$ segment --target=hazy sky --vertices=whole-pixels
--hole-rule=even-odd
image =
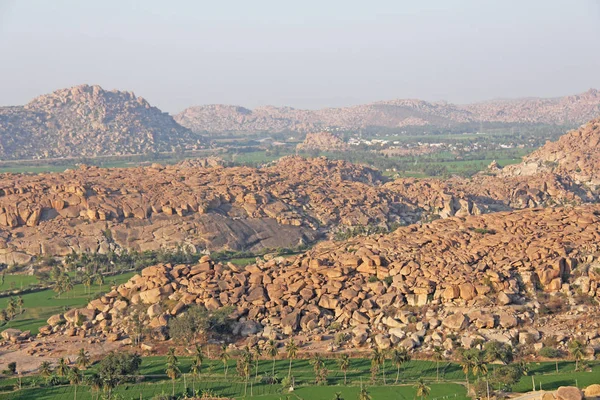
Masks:
[[[238,104],[253,107],[267,104],[311,108],[348,105],[394,98],[418,98],[462,103],[499,97],[538,96],[548,97],[582,92],[591,87],[600,88],[600,0],[442,0],[438,1],[368,0],[237,0],[156,1],[110,0],[0,0],[0,105],[23,104],[38,95],[82,83],[99,84],[107,89],[131,90],[167,112],[176,113],[188,106],[212,103]]]

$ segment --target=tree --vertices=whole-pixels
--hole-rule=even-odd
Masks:
[[[275,375],[275,361],[278,354],[278,349],[277,344],[274,339],[270,339],[267,344],[267,348],[266,349],[267,355],[271,357],[272,359],[272,372],[273,378]]]
[[[433,355],[434,359],[436,362],[436,381],[439,382],[439,364],[444,358],[444,349],[439,346],[435,346]]]
[[[230,358],[230,356],[227,350],[227,346],[225,343],[221,348],[221,352],[218,358],[222,361],[224,370],[225,379],[227,378],[228,366],[228,362]]]
[[[82,382],[83,378],[81,372],[78,367],[74,366],[69,369],[68,374],[68,379],[70,384],[74,386],[74,400],[78,399],[77,398],[77,389],[78,385]]]
[[[237,361],[237,371],[239,376],[243,377],[245,384],[245,388],[244,397],[247,393],[247,386],[249,379],[252,361],[252,352],[247,345],[241,353]]]
[[[428,397],[430,393],[430,387],[427,386],[424,382],[422,378],[418,378],[417,383],[416,382],[415,387],[417,391],[416,395],[422,399],[424,399]]]
[[[480,354],[476,354],[473,359],[472,370],[473,374],[476,376],[478,381],[479,381],[480,376],[485,375],[487,375],[488,371],[487,365],[484,360],[482,356]]]
[[[327,372],[323,358],[319,354],[315,354],[313,358],[310,362],[313,368],[315,375],[315,383],[319,385],[321,384],[325,384],[327,379]]]
[[[358,400],[372,400],[372,398],[366,388],[361,386],[361,389],[358,396]]]
[[[63,291],[66,292],[73,290],[74,286],[74,285],[69,275],[65,274],[63,276]]]
[[[177,356],[175,354],[175,349],[171,347],[168,351],[166,362],[166,371],[165,369],[166,374],[172,381],[172,396],[175,397],[175,380],[182,374],[178,365],[179,363]]]
[[[295,359],[297,355],[298,347],[295,342],[293,338],[292,337],[288,343],[287,343],[285,347],[289,360],[289,364],[288,377],[291,377],[292,363],[293,359]]]
[[[513,351],[511,346],[497,341],[489,341],[484,346],[484,357],[483,357],[485,361],[491,363],[495,361],[500,361],[504,364],[508,364],[512,361],[514,356]]]
[[[376,365],[378,370],[381,367],[383,383],[384,385],[386,384],[385,379],[385,363],[386,355],[384,350],[377,348],[379,347],[374,347],[376,348],[373,348],[372,355],[371,359],[372,365]]]
[[[19,308],[19,314],[21,314],[23,313],[23,309],[24,301],[22,296],[20,295],[19,295],[16,300],[16,306],[20,307]]]
[[[56,368],[56,372],[58,376],[63,377],[67,376],[69,369],[67,362],[66,362],[65,358],[60,358],[58,362],[58,364]]]
[[[262,353],[261,349],[256,342],[252,348],[252,355],[255,362],[255,379],[258,379],[259,360],[262,355]]]
[[[333,400],[344,400],[344,398],[342,396],[341,392],[336,392],[334,395]]]
[[[112,394],[112,390],[122,382],[137,374],[139,370],[142,360],[138,353],[134,353],[110,352],[99,362],[98,373],[102,382],[103,389],[108,392],[108,398],[111,398]]]
[[[76,364],[79,368],[86,369],[91,363],[90,356],[89,358],[89,353],[83,348],[81,348],[78,353],[77,359],[76,360]]]
[[[343,372],[344,376],[344,385],[348,384],[347,383],[347,371],[349,370],[350,366],[350,358],[348,354],[342,354],[340,358],[338,359],[338,363],[340,370]]]
[[[93,284],[94,280],[94,276],[88,269],[83,276],[82,278],[82,282],[85,287],[86,287],[87,293],[89,296],[91,293],[91,285]]]
[[[579,341],[575,339],[574,339],[569,342],[568,348],[569,346],[569,351],[572,357],[575,359],[576,363],[575,370],[578,371],[579,369],[579,362],[584,356],[584,344]]]
[[[17,312],[17,307],[16,300],[12,297],[10,297],[9,302],[8,300],[7,306],[5,311],[7,316],[7,320],[10,321],[16,316]]]
[[[50,362],[46,361],[45,361],[41,363],[39,370],[40,374],[44,377],[48,377],[52,375],[53,370],[51,365]]]
[[[397,369],[397,373],[395,383],[396,385],[399,381],[400,369],[404,363],[408,362],[410,360],[410,356],[406,348],[402,347],[401,347],[394,349],[392,352],[392,361],[396,367]]]
[[[99,374],[95,372],[94,372],[88,376],[86,380],[86,384],[90,387],[92,391],[96,392],[99,397],[99,392],[100,390],[103,386],[103,382]]]
[[[190,371],[192,373],[193,381],[193,391],[195,395],[195,381],[197,376],[198,378],[202,371],[202,367],[204,359],[204,354],[201,346],[197,345],[196,344],[195,349],[194,357]]]
[[[104,276],[101,274],[103,273],[97,273],[94,280],[95,282],[95,284],[99,286],[99,291],[102,292],[102,286],[104,285],[105,281]]]
[[[464,374],[465,374],[467,386],[467,391],[469,391],[470,382],[469,381],[469,374],[472,370],[473,366],[474,366],[473,353],[468,351],[463,351],[461,355],[461,357],[460,364]]]

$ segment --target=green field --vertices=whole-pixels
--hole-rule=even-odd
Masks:
[[[0,292],[12,290],[21,290],[33,285],[39,284],[39,280],[35,275],[15,274],[6,274],[4,277],[4,283],[0,282]]]
[[[86,294],[87,288],[82,284],[74,285],[73,290],[63,294],[59,298],[56,293],[49,289],[37,292],[22,295],[24,312],[9,323],[0,327],[0,331],[8,327],[23,330],[30,330],[32,334],[36,334],[41,326],[45,325],[47,319],[51,316],[65,311],[74,307],[84,307],[91,299],[99,294],[100,290],[105,291],[109,288],[112,283],[120,284],[125,282],[135,274],[132,272],[128,273],[107,277],[105,283],[102,288],[96,285],[91,286],[91,295]],[[24,282],[30,280],[31,276],[11,275],[7,275],[5,285],[9,282],[9,278],[19,283],[22,278]],[[9,297],[4,297],[0,299],[0,309],[5,308],[9,300]]]

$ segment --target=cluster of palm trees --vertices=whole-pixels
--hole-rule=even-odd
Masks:
[[[53,367],[51,363],[47,361],[42,362],[39,370],[41,375],[46,378],[49,385],[55,385],[60,383],[61,379],[67,379],[70,384],[74,386],[74,400],[77,400],[77,387],[84,382],[84,376],[82,370],[85,369],[91,365],[91,360],[88,352],[83,348],[81,348],[76,359],[75,365],[69,366],[70,362],[64,358],[59,359],[56,367]]]
[[[387,384],[386,380],[385,365],[386,360],[390,357],[392,362],[396,368],[396,375],[395,384],[397,384],[399,380],[401,367],[406,363],[411,360],[411,356],[407,349],[401,346],[400,347],[394,348],[390,351],[378,347],[374,347],[371,354],[371,380],[373,384],[376,381],[378,372],[381,370],[382,379],[383,385]]]
[[[24,312],[23,308],[24,302],[22,296],[10,297],[8,302],[6,308],[0,311],[0,324],[9,323],[18,315],[22,314]]]

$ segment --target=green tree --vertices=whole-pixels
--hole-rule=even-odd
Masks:
[[[291,377],[292,365],[292,360],[296,358],[298,350],[298,347],[293,338],[291,338],[285,347],[289,361],[288,377]]]
[[[230,354],[228,352],[227,345],[223,344],[222,348],[221,346],[221,351],[219,355],[219,358],[223,364],[225,379],[227,378],[228,368],[228,362],[230,358]]]
[[[83,348],[81,348],[78,353],[77,359],[76,360],[76,364],[79,368],[83,369],[87,369],[87,368],[91,363],[90,356],[89,358],[89,353]]]
[[[575,359],[576,363],[575,370],[578,371],[579,369],[579,362],[584,356],[584,347],[583,343],[575,339],[574,339],[569,342],[568,346],[571,356]]]
[[[386,354],[384,350],[380,349],[376,346],[374,349],[373,347],[371,359],[372,365],[376,365],[377,369],[381,369],[382,373],[382,378],[384,386],[386,384],[385,373],[385,364]]]
[[[338,360],[338,364],[341,371],[343,372],[344,376],[344,385],[348,384],[347,383],[347,371],[349,370],[351,361],[350,362],[350,358],[348,354],[342,354],[340,358]]]
[[[68,374],[67,376],[70,384],[74,386],[74,400],[77,400],[77,387],[82,383],[83,379],[81,372],[78,367],[74,366],[69,369]]]
[[[103,382],[99,374],[95,372],[93,372],[87,377],[86,382],[87,385],[91,387],[89,388],[98,395],[96,396],[99,397],[99,392],[101,388],[102,390],[103,384]]]
[[[271,357],[272,359],[272,375],[274,378],[275,374],[275,364],[276,358],[278,354],[278,349],[276,341],[272,339],[270,339],[267,344],[267,348],[266,349],[267,355]]]
[[[439,382],[439,367],[440,361],[444,360],[444,352],[443,348],[439,346],[435,346],[433,350],[433,357],[436,362],[436,381]]]
[[[400,347],[393,349],[392,354],[392,361],[394,365],[395,365],[397,369],[397,373],[396,377],[395,384],[397,384],[399,380],[400,372],[402,365],[410,360],[410,355],[405,347]]]
[[[58,362],[58,364],[56,368],[56,372],[58,376],[63,377],[67,376],[69,369],[67,362],[66,362],[65,358],[60,358]]]
[[[327,379],[327,371],[325,367],[324,359],[318,354],[315,354],[313,358],[309,361],[313,368],[315,375],[315,383],[318,385],[325,384]]]
[[[24,301],[22,296],[20,295],[19,295],[16,300],[15,304],[19,307],[19,314],[23,314],[23,309]]]
[[[253,345],[252,350],[252,356],[254,360],[255,364],[255,379],[259,378],[258,377],[259,363],[260,358],[262,355],[262,351],[258,343],[257,343]]]
[[[175,354],[175,349],[171,347],[168,351],[166,361],[166,371],[165,369],[166,374],[172,381],[172,396],[175,397],[175,382],[177,378],[181,375],[181,371],[179,367],[179,362],[178,358]]]
[[[86,289],[87,294],[90,295],[91,293],[91,285],[93,284],[94,280],[94,276],[89,270],[87,271],[86,271],[82,278],[82,282]]]
[[[39,371],[42,376],[47,378],[47,377],[51,376],[53,371],[52,366],[49,361],[43,361],[40,366]]]
[[[102,288],[105,282],[104,275],[103,277],[102,273],[97,273],[94,280],[95,282],[95,284],[99,286],[99,292],[102,292]]]
[[[430,393],[430,387],[426,385],[422,378],[419,378],[416,383],[415,386],[417,392],[416,395],[422,399],[424,399],[428,397]]]
[[[193,393],[196,393],[195,386],[195,382],[197,377],[201,374],[204,358],[204,354],[201,346],[197,345],[195,347],[194,357],[190,371],[192,373],[193,383]]]
[[[362,385],[358,396],[358,400],[372,400],[372,398],[368,391],[367,391],[366,387],[362,387]]]
[[[245,383],[244,396],[248,395],[247,394],[247,385],[249,380],[251,367],[252,363],[252,353],[248,346],[246,346],[241,353],[237,361],[237,366],[236,368],[239,376],[243,378]]]

